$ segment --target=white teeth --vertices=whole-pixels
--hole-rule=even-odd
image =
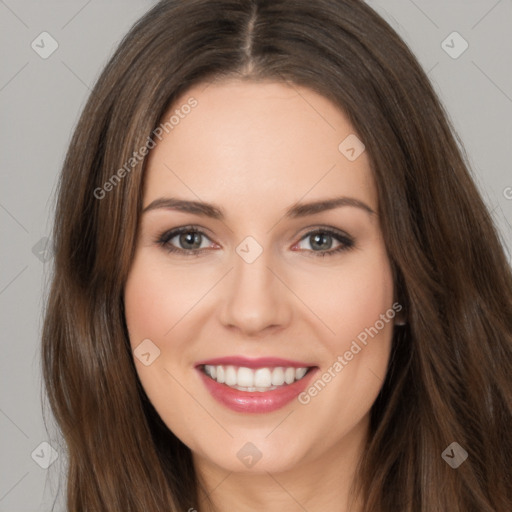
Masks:
[[[282,367],[275,367],[272,373],[272,385],[279,386],[284,384],[285,380],[285,375]]]
[[[254,387],[254,373],[250,368],[243,367],[238,368],[236,385],[246,387]]]
[[[252,392],[255,391],[268,391],[284,385],[288,385],[303,378],[308,371],[307,367],[296,368],[294,367],[268,367],[255,369],[244,367],[236,367],[231,365],[225,366],[219,365],[215,366],[211,365],[204,365],[204,372],[210,377],[220,383],[239,390]]]
[[[300,380],[306,374],[307,370],[307,368],[296,368],[295,373],[295,378],[296,380]],[[215,378],[215,375],[212,376]]]
[[[284,375],[285,381],[287,384],[290,384],[294,382],[295,380],[295,368],[293,368],[289,367],[290,368],[286,368]]]
[[[225,369],[225,384],[229,386],[237,385],[237,373],[234,367],[232,366],[227,366]]]
[[[259,368],[254,373],[254,382],[256,387],[271,387],[271,370],[268,368]]]

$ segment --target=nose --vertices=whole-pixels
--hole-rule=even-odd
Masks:
[[[283,281],[287,282],[272,266],[270,251],[265,251],[253,262],[249,263],[235,253],[232,258],[234,267],[227,277],[221,297],[224,299],[218,311],[220,321],[227,328],[238,331],[245,336],[258,337],[273,331],[284,329],[290,323],[292,316],[292,294]]]

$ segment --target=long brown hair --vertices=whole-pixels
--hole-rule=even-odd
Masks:
[[[395,31],[364,2],[357,0],[161,0],[127,34],[96,83],[75,130],[61,174],[54,226],[54,269],[42,336],[42,359],[44,383],[51,408],[66,443],[69,458],[67,474],[67,507],[73,511],[183,511],[197,506],[199,487],[189,450],[162,422],[139,383],[132,356],[123,312],[123,287],[133,256],[142,201],[145,158],[129,160],[144,145],[175,100],[194,84],[230,77],[252,80],[267,79],[306,86],[328,98],[344,111],[367,148],[379,196],[379,214],[400,300],[406,306],[407,326],[396,329],[391,360],[383,388],[371,411],[371,438],[359,466],[354,490],[363,494],[365,512],[510,512],[512,508],[512,382],[512,276],[498,234],[470,175],[465,155],[422,68]],[[440,455],[454,441],[468,452],[468,459],[455,470]],[[111,177],[128,162],[121,180]]]

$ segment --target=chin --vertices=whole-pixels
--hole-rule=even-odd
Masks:
[[[250,474],[261,474],[285,472],[294,468],[303,461],[303,454],[296,452],[291,452],[289,447],[283,446],[283,443],[273,443],[268,441],[264,441],[264,436],[262,436],[262,441],[234,440],[230,446],[221,451],[212,452],[203,452],[199,457],[210,464],[218,467],[230,472]],[[194,451],[194,457],[198,456]]]

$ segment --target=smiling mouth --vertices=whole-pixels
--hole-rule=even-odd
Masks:
[[[222,384],[239,391],[254,392],[265,392],[282,388],[301,380],[315,367],[272,367],[250,368],[241,366],[227,365],[201,365],[199,368],[204,374],[217,383]]]

